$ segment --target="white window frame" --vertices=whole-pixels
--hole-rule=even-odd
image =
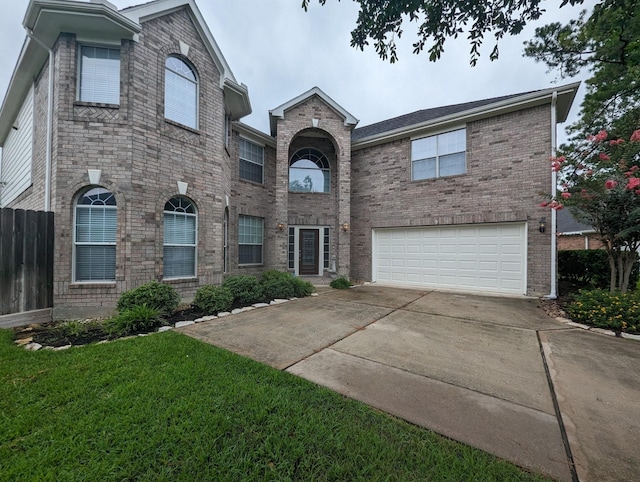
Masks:
[[[255,216],[245,215],[239,215],[238,220],[238,266],[243,266],[264,265],[264,218]],[[242,238],[243,234],[241,231],[242,227],[243,229],[242,222],[243,219],[248,219],[259,220],[261,224],[261,232],[262,236],[261,243],[241,243]],[[260,262],[242,263],[240,260],[241,250],[241,246],[259,246],[261,247]]]
[[[411,139],[411,181],[421,181],[430,179],[434,179],[459,175],[466,174],[467,170],[466,153],[467,149],[466,132],[466,126],[441,132],[432,135],[419,137]],[[450,174],[441,175],[440,170],[440,159],[447,155],[458,154],[463,152],[464,156],[464,168],[462,172]],[[439,140],[448,134],[456,133],[459,132],[464,132],[465,146],[464,150],[458,150],[454,152],[446,152],[442,153],[442,149],[439,144]],[[435,167],[436,169],[435,176],[420,177],[416,179],[415,166],[416,162],[424,161],[435,157]],[[436,151],[435,156],[425,157],[416,157],[415,148],[416,143],[427,140],[429,139],[434,139],[436,143]]]
[[[113,268],[114,274],[113,278],[105,279],[78,279],[77,273],[78,255],[78,248],[88,246],[112,246],[116,247],[117,243],[117,203],[112,206],[99,204],[95,205],[83,204],[79,204],[82,199],[90,192],[95,189],[100,189],[111,194],[115,198],[113,192],[100,186],[91,186],[80,193],[77,197],[74,203],[73,238],[73,250],[72,273],[72,279],[74,283],[91,284],[115,283],[116,279],[117,259],[117,249],[114,256],[114,264]],[[90,210],[95,207],[107,210],[114,210],[116,213],[115,217],[116,221],[115,228],[115,232],[113,241],[103,241],[99,242],[87,241],[78,242],[78,214],[79,210]]]
[[[239,179],[260,184],[264,184],[264,164],[265,150],[264,145],[259,144],[252,141],[241,136],[239,139]],[[241,166],[243,162],[249,163],[255,165],[260,166],[261,176],[260,181],[253,180],[242,176],[242,171]],[[245,143],[257,148],[258,148],[258,154],[259,159],[253,159],[248,156],[243,156],[243,143]]]
[[[178,55],[170,55],[165,58],[164,75],[164,113],[165,119],[179,124],[195,130],[199,129],[199,79],[195,67],[186,59]],[[188,111],[182,110],[174,115],[174,113],[169,111],[169,106],[174,102],[168,90],[168,75],[172,75],[195,86],[195,91],[191,100],[195,103],[193,115],[193,119],[187,118]],[[178,71],[167,66],[168,59],[174,59],[182,63],[194,75],[192,79]]]
[[[289,162],[288,177],[288,189],[290,193],[325,194],[331,193],[331,165],[327,156],[321,150],[311,147],[304,147],[296,151],[291,157]],[[291,176],[292,170],[313,173],[321,172],[323,176],[323,190],[310,191],[300,190],[295,190],[291,189]],[[306,161],[314,164],[316,167],[295,167],[293,165],[301,161]]]
[[[197,207],[190,199],[183,196],[174,196],[165,203],[165,208],[168,203],[175,200],[180,200],[186,202],[189,206],[193,208],[193,214],[179,210],[169,210],[163,209],[163,279],[188,279],[197,277],[197,273],[198,219]],[[164,253],[164,249],[168,247],[190,248],[193,249],[193,260],[192,273],[188,274],[182,274],[175,276],[166,276],[167,258]],[[194,221],[193,243],[168,243],[166,240],[166,215],[179,216],[183,216],[186,218],[192,218]]]
[[[77,79],[77,100],[81,102],[102,104],[115,105],[120,105],[121,81],[121,51],[120,46],[106,45],[80,44],[77,53],[78,74]],[[95,90],[91,90],[83,89],[84,81],[88,74],[84,72],[83,49],[104,49],[110,51],[118,51],[118,58],[117,81],[114,83],[117,88],[117,93],[111,92],[109,87],[107,87],[107,92],[103,98],[96,95]],[[113,82],[108,82],[108,86],[112,87],[114,84]],[[104,73],[100,71],[99,75]],[[109,77],[107,72],[106,77]]]

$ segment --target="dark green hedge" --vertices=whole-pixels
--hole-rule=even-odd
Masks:
[[[609,289],[610,281],[610,268],[607,254],[605,250],[562,250],[558,252],[558,272],[560,281],[567,281],[585,288],[594,288]],[[629,285],[629,290],[635,289],[639,276],[639,264],[636,263],[631,273]]]

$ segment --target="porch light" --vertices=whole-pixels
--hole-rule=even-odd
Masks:
[[[345,222],[345,223],[342,224],[342,227],[343,231],[347,232],[349,229],[349,224]]]
[[[277,224],[277,228],[279,231],[283,231],[285,227],[284,223],[279,223]]]
[[[539,231],[540,233],[544,233],[546,228],[546,218],[544,217],[542,217],[539,222]]]

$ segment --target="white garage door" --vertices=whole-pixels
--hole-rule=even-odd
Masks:
[[[378,229],[373,230],[373,279],[380,283],[517,294],[526,294],[526,223],[510,223],[506,224],[493,224],[437,227]]]

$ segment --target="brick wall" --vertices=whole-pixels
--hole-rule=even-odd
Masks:
[[[605,246],[600,239],[594,234],[590,234],[588,235],[564,235],[558,236],[557,245],[558,250],[570,250],[593,249],[601,249]]]
[[[231,156],[223,146],[224,105],[218,71],[185,10],[145,22],[138,42],[123,41],[121,47],[121,94],[119,106],[94,105],[76,102],[77,62],[77,42],[72,34],[59,37],[56,49],[56,94],[54,154],[55,166],[53,206],[56,212],[56,265],[54,285],[55,317],[65,317],[82,312],[110,311],[122,292],[154,279],[161,280],[163,271],[163,210],[165,202],[178,194],[177,181],[188,182],[187,196],[197,205],[198,221],[197,278],[169,281],[186,300],[203,284],[220,282],[222,278],[222,226],[226,196],[231,196],[231,179],[222,172],[230,170]],[[73,226],[74,203],[79,193],[89,185],[87,169],[101,169],[102,175],[100,185],[115,193],[118,210],[116,283],[84,284],[72,283]],[[195,68],[199,83],[199,125],[196,131],[164,119],[164,66],[167,55],[180,53],[180,41],[189,45],[188,60]]]
[[[373,147],[356,150],[352,155],[351,236],[352,276],[361,280],[371,280],[372,229],[386,227],[430,226],[524,221],[528,223],[528,264],[527,293],[533,295],[549,294],[550,285],[550,233],[538,233],[538,220],[543,214],[539,207],[539,193],[547,191],[551,182],[548,160],[550,149],[550,111],[547,105],[469,123],[466,125],[467,143],[467,171],[462,175],[411,182],[411,142],[408,138]]]

